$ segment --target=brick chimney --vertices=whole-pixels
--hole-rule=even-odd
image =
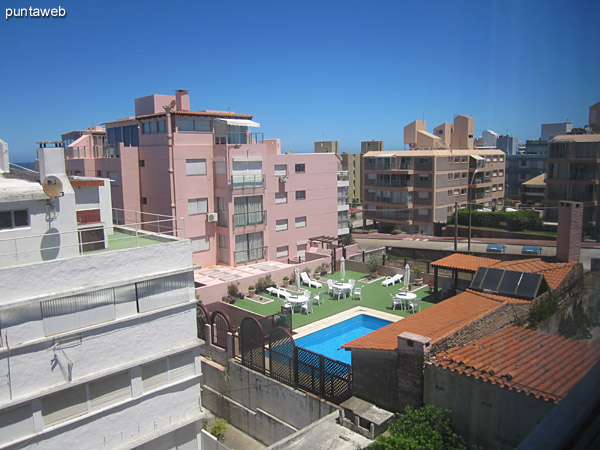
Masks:
[[[559,203],[556,256],[557,260],[564,262],[579,262],[581,246],[581,242],[583,218],[583,205],[581,202],[561,201]]]
[[[188,90],[187,90],[180,89],[175,91],[176,95],[176,100],[175,111],[179,111],[183,110],[188,111],[190,110],[190,102],[188,92]]]

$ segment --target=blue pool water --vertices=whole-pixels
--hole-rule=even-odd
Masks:
[[[389,324],[393,322],[371,316],[362,314],[329,327],[295,340],[296,345],[344,363],[351,364],[351,352],[340,348],[344,344]]]

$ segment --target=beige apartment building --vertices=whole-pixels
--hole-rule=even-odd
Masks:
[[[454,213],[455,203],[459,209],[468,207],[468,202],[472,203],[474,209],[499,209],[503,208],[505,165],[505,154],[501,150],[493,149],[429,149],[398,151],[370,152],[363,155],[363,225],[366,226],[368,219],[372,221],[380,231],[390,231],[395,229],[408,233],[434,234],[434,223],[442,224],[447,222],[449,216]]]

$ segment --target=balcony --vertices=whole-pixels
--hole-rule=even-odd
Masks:
[[[65,148],[65,159],[95,159],[120,157],[120,151],[118,145],[107,145],[103,146],[83,147],[69,147]]]
[[[251,133],[249,132],[230,132],[225,135],[214,136],[214,141],[215,145],[233,145],[256,144],[262,144],[264,141],[264,133],[260,132]]]
[[[402,209],[404,210],[386,210],[382,211],[378,210],[365,210],[363,213],[365,218],[368,219],[380,221],[387,221],[404,222],[410,224],[412,223],[412,215],[410,210]]]
[[[264,189],[264,184],[265,180],[264,175],[260,174],[261,175],[231,175],[231,183],[233,191],[240,190],[246,190],[255,191]]]
[[[387,187],[404,188],[408,188],[412,187],[412,182],[409,180],[371,180],[367,179],[365,182],[365,186],[374,187]]]
[[[31,235],[0,240],[0,267],[8,267],[37,262],[62,259],[116,250],[129,249],[168,242],[173,242],[177,236],[185,236],[185,223],[183,218],[113,208],[113,224],[101,224],[70,231],[52,233],[48,232],[42,235]]]

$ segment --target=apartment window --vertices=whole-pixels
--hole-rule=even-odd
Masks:
[[[461,162],[467,162],[468,157],[466,156],[462,156],[461,158]]]
[[[499,184],[498,186],[498,190],[501,191],[503,190],[503,184]]]
[[[139,167],[145,167],[145,160],[139,160]],[[100,176],[99,174],[98,176]]]
[[[448,190],[447,193],[447,194],[449,197],[452,196],[452,190]]]
[[[428,214],[428,209],[424,208],[419,208],[417,211],[418,215],[421,216],[427,216]]]
[[[69,388],[45,397],[41,398],[41,408],[44,426],[49,427],[70,420],[88,413],[86,390],[86,385],[80,385],[78,386]]]
[[[131,392],[129,372],[125,371],[120,373],[109,376],[89,383],[88,387],[92,411],[99,410],[116,404],[120,402],[131,398]]]
[[[503,171],[502,169],[498,171],[498,175],[500,176],[504,176],[504,169]]]
[[[217,197],[217,205],[218,219],[218,223],[217,221],[218,226],[222,226],[226,227],[228,224],[228,206],[227,199],[222,197]]]
[[[298,190],[300,191],[296,191],[296,200],[302,200],[306,199],[306,191],[304,190]]]
[[[418,198],[426,199],[429,198],[429,192],[427,191],[418,191]]]
[[[166,359],[161,359],[161,360],[152,362],[148,364],[142,365],[142,383],[144,392],[148,392],[159,388],[166,385],[168,382],[168,374],[167,370]]]
[[[274,175],[277,176],[286,176],[287,174],[287,165],[285,164],[276,164],[274,167]]]
[[[453,191],[453,195],[456,196],[458,196],[460,192],[459,189],[454,189]]]
[[[218,242],[219,248],[224,249],[228,249],[229,247],[229,240],[227,235],[218,234]]]
[[[20,210],[0,211],[0,230],[5,229],[9,229],[29,226],[29,215],[27,209]]]
[[[189,301],[193,296],[193,275],[189,273],[180,274],[148,280],[135,283],[135,288],[137,296],[137,309],[139,313],[143,313]]]
[[[110,180],[110,185],[113,186],[119,186],[120,182],[120,176],[119,172],[111,171],[110,170],[107,174],[107,176]]]
[[[430,162],[430,158],[426,157],[423,157],[419,158],[419,163],[422,164],[429,164]]]
[[[102,178],[102,172],[101,170],[97,170],[96,172],[96,176],[100,178],[101,176]]]
[[[452,173],[448,173],[448,180],[452,180],[453,179],[453,175]]]
[[[197,198],[195,199],[188,199],[188,215],[192,215],[205,214],[208,212],[208,198]]]
[[[145,197],[141,197],[140,202],[142,205],[146,205],[147,203],[147,198]]]
[[[504,162],[504,157],[505,156],[501,155],[499,157],[499,162]]]
[[[288,246],[284,246],[282,247],[277,247],[276,252],[276,258],[281,258],[290,256],[289,255],[289,248]]]
[[[295,228],[301,228],[306,227],[306,216],[301,216],[303,217],[296,217],[295,220]]]
[[[200,237],[192,238],[191,240],[192,246],[192,250],[194,253],[197,252],[202,252],[210,250],[210,245],[209,238],[206,236],[202,236]]]
[[[498,174],[497,170],[493,170],[493,176],[498,176]]]
[[[486,162],[491,162],[491,158],[490,156],[486,156],[485,158]]]
[[[186,175],[190,176],[195,175],[206,175],[206,159],[186,159]]]
[[[298,173],[305,173],[305,164],[301,163],[303,164],[295,164],[295,172]]]
[[[498,156],[496,155],[494,155],[492,159],[494,161],[492,162],[497,162],[498,160]]]
[[[519,174],[519,180],[522,181],[527,180],[527,175],[525,174]]]
[[[462,188],[461,191],[461,195],[466,195],[467,191],[467,190],[466,188]]]
[[[166,121],[164,120],[158,120],[157,123],[157,133],[164,134],[162,133],[166,133]]]
[[[429,179],[429,175],[421,175],[423,174],[419,175],[419,181],[428,181]]]
[[[262,224],[264,221],[264,213],[263,209],[262,196],[256,196],[236,197],[234,200],[234,227],[244,226]]]
[[[288,229],[288,220],[286,219],[278,219],[280,220],[276,220],[276,231],[284,231]]]
[[[454,180],[459,179],[460,175],[460,174],[459,172],[455,172],[454,175],[454,179],[456,179]]]
[[[156,132],[156,122],[152,121],[148,122],[144,122],[142,125],[142,133],[145,135],[151,134],[155,134]],[[118,130],[120,133],[121,129],[122,128],[116,128],[115,131]],[[122,141],[120,139],[116,141],[118,142]]]
[[[264,255],[264,249],[263,232],[256,232],[254,233],[244,234],[235,236],[235,262],[238,264],[263,259]]]
[[[461,178],[464,179],[466,179],[467,175],[467,172],[462,172],[461,174]]]
[[[62,298],[49,300],[41,302],[41,309],[45,336],[50,336],[68,331],[87,327],[96,324],[111,321],[116,318],[114,288],[105,289]]]
[[[280,204],[287,203],[287,192],[281,192],[275,194],[275,204]]]
[[[177,127],[179,132],[212,132],[212,123],[210,119],[187,119],[179,118],[177,121]]]
[[[454,163],[459,163],[460,161],[460,156],[455,156],[454,159]]]

